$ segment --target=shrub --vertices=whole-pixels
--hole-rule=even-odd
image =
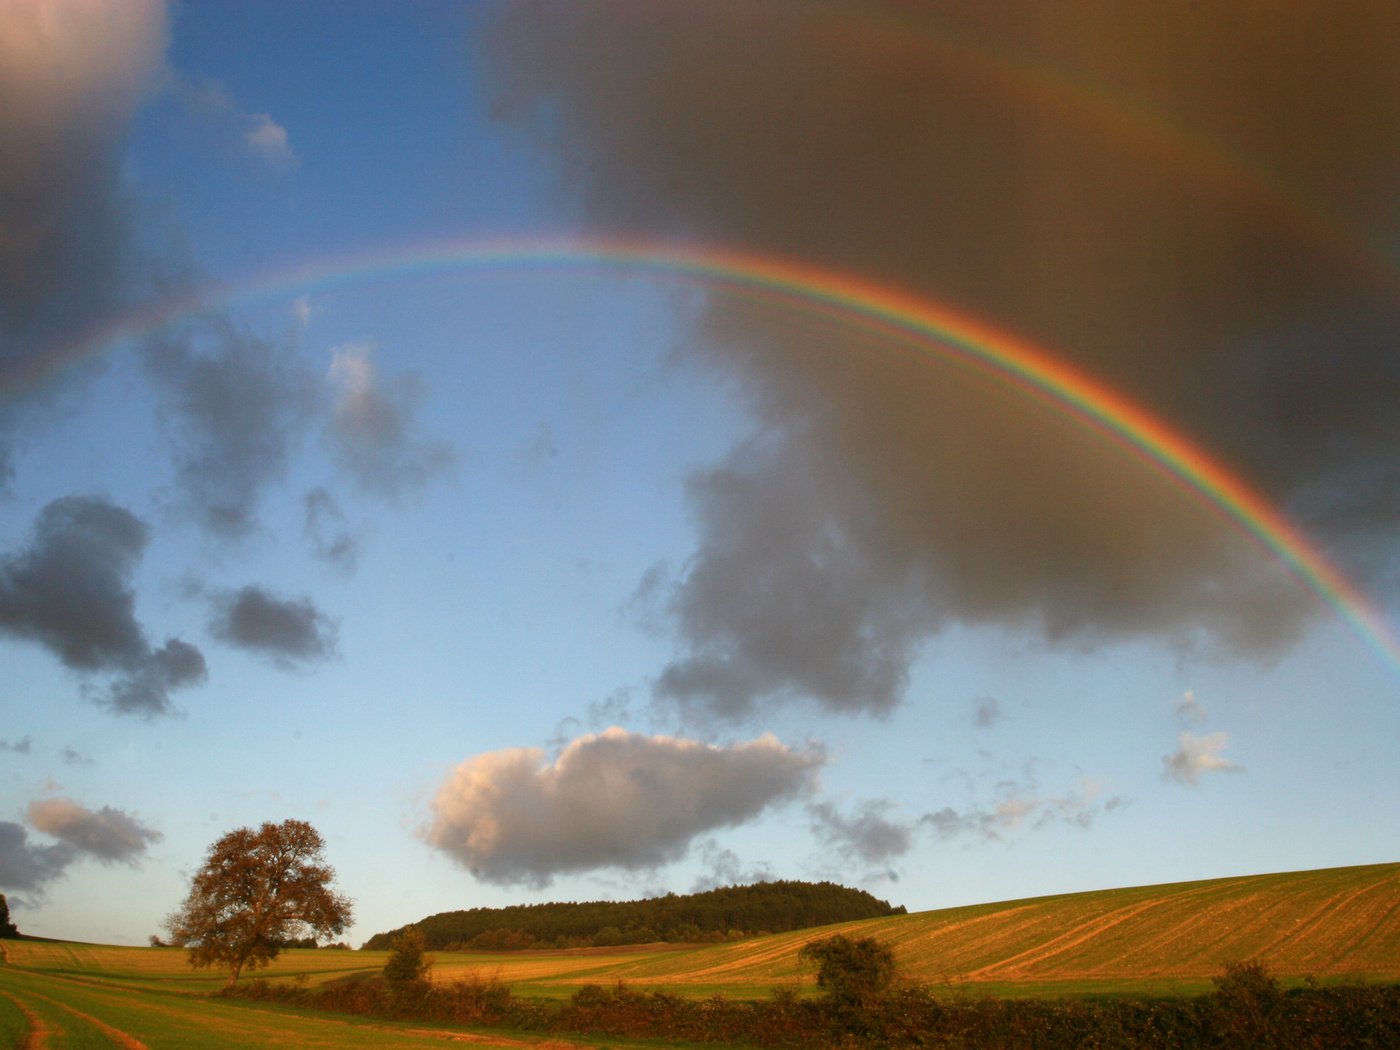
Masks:
[[[798,960],[817,964],[817,986],[825,991],[833,1004],[844,1008],[866,1011],[877,1005],[893,986],[897,974],[893,950],[875,938],[851,938],[840,934],[821,940],[808,942],[799,951]]]
[[[1272,1017],[1282,997],[1280,985],[1261,961],[1227,962],[1223,974],[1212,979],[1215,986],[1214,1002],[1221,1035],[1233,1045],[1249,1046],[1267,1043],[1272,1035]]]
[[[415,927],[410,927],[394,939],[391,952],[383,968],[383,976],[392,986],[426,981],[432,965],[432,959],[425,955],[426,940],[422,932]]]

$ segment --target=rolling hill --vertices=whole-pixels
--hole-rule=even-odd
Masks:
[[[725,943],[704,945],[653,944],[616,947],[495,952],[437,952],[433,978],[443,982],[469,975],[497,977],[520,995],[568,996],[581,985],[625,983],[688,995],[764,996],[774,986],[811,986],[813,974],[796,959],[803,943],[834,933],[877,937],[893,946],[903,975],[914,982],[952,991],[1039,996],[1092,992],[1191,993],[1206,991],[1228,961],[1258,960],[1283,979],[1400,981],[1400,862],[1077,893],[866,919]],[[191,991],[217,987],[218,974],[188,969],[183,951],[21,940],[3,942],[10,967],[22,971],[76,974]],[[260,974],[277,981],[304,974],[314,984],[358,973],[378,973],[388,952],[293,949]]]
[[[938,986],[982,987],[1013,995],[1015,986],[1051,991],[1060,984],[1081,989],[1128,987],[1200,989],[1230,961],[1259,960],[1280,976],[1400,981],[1400,864],[1381,864],[1066,894],[865,920],[738,943],[643,954],[610,962],[607,966],[552,976],[557,983],[622,980],[630,983],[706,987],[738,986],[752,988],[811,979],[796,960],[797,949],[812,938],[833,932],[876,937],[893,945],[903,973],[917,982]],[[532,977],[547,980],[538,959]],[[510,964],[503,963],[503,980],[512,981]]]

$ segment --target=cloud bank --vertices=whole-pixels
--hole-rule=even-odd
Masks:
[[[702,6],[602,0],[584,5],[498,5],[477,36],[496,113],[536,133],[598,229],[769,252],[858,275],[962,308],[1045,345],[1173,423],[1245,475],[1373,585],[1390,578],[1400,501],[1400,325],[1395,269],[1345,245],[1397,223],[1394,185],[1400,174],[1400,28],[1382,3],[1310,8],[1268,21],[1210,5],[1080,2],[1071,17],[1047,18],[1035,3],[820,5],[722,0]],[[721,717],[746,718],[758,703],[803,697],[831,711],[882,713],[899,701],[919,642],[950,622],[1005,625],[1076,646],[1144,635],[1208,651],[1267,658],[1295,640],[1318,604],[1177,486],[1061,417],[983,380],[838,325],[751,300],[715,296],[693,335],[694,359],[742,381],[762,436],[689,483],[699,545],[668,593],[680,651],[656,683],[662,699]]]
[[[615,728],[574,739],[551,762],[539,748],[510,749],[478,755],[460,764],[442,784],[432,804],[433,817],[424,838],[487,883],[544,885],[559,874],[605,868],[647,870],[683,856],[697,835],[749,822],[771,806],[807,794],[824,757],[819,749],[791,750],[769,735],[723,748],[680,738],[641,735]]]

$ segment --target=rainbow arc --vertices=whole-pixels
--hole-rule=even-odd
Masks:
[[[1044,402],[1131,449],[1149,463],[1165,471],[1248,534],[1356,629],[1390,666],[1400,672],[1400,641],[1366,595],[1264,496],[1179,431],[1127,397],[1045,349],[931,299],[845,273],[789,259],[714,246],[678,245],[620,238],[504,239],[453,240],[315,261],[269,272],[241,282],[212,286],[123,315],[32,363],[25,374],[12,374],[0,396],[10,397],[55,371],[208,309],[249,304],[277,296],[417,274],[492,269],[555,269],[604,268],[694,282],[834,314],[844,320],[900,337],[927,352],[971,367]]]

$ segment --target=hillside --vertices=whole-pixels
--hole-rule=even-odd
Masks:
[[[738,934],[777,933],[846,921],[904,914],[904,907],[894,907],[866,892],[827,882],[774,881],[722,888],[683,896],[674,895],[631,901],[566,902],[441,912],[413,923],[432,949],[505,950],[541,947],[602,947],[663,941],[678,942],[717,941]],[[405,927],[372,936],[362,947],[385,950]]]
[[[805,942],[835,932],[877,937],[893,946],[904,975],[937,991],[993,992],[1003,996],[1049,996],[1096,991],[1132,993],[1205,992],[1228,960],[1258,960],[1283,979],[1400,981],[1400,864],[1383,864],[1068,894],[867,919],[727,943],[500,952],[437,952],[432,978],[443,983],[490,973],[522,996],[568,996],[585,984],[662,987],[681,996],[765,997],[774,986],[812,986],[813,973],[796,959]],[[189,970],[183,951],[171,948],[120,948],[25,939],[4,942],[11,967],[26,970],[127,976],[169,988],[214,989],[222,978],[215,972]],[[313,984],[357,974],[378,974],[388,954],[381,951],[289,950],[265,974],[276,982],[307,974]]]
[[[851,935],[879,937],[893,946],[904,974],[918,982],[938,986],[1048,986],[1063,982],[1084,987],[1146,982],[1161,986],[1198,986],[1219,973],[1227,961],[1260,960],[1279,975],[1400,981],[1400,864],[1383,864],[1068,894],[845,923],[836,929]],[[741,944],[719,945],[682,954],[641,958],[609,968],[605,979],[647,984],[762,986],[807,979],[795,956],[799,947],[819,932],[808,930]]]

